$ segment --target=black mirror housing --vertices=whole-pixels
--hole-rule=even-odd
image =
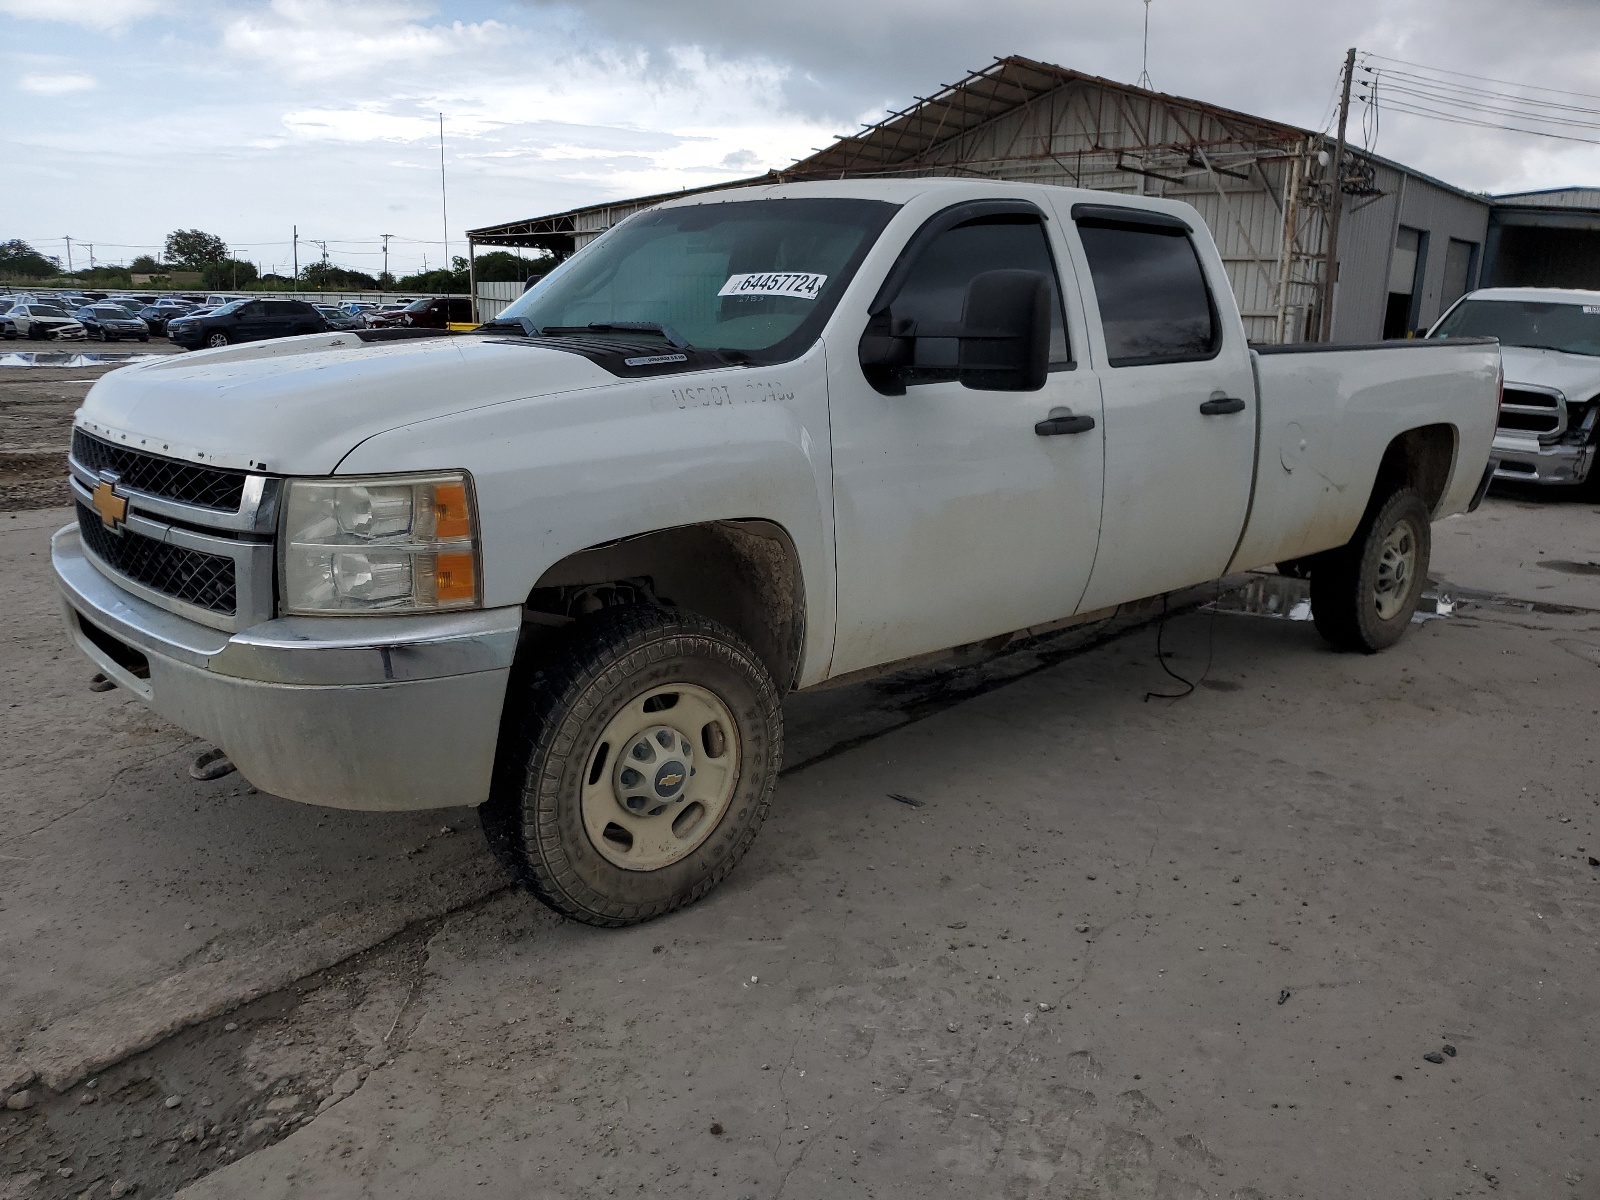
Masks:
[[[1051,316],[1051,290],[1044,273],[1011,268],[981,273],[970,280],[964,299],[962,320],[956,324],[911,321],[885,312],[876,315],[861,339],[859,352],[862,369],[875,389],[885,394],[905,394],[904,371],[914,365],[916,338],[947,338],[959,341],[956,376],[965,388],[995,391],[1032,391],[1042,389],[1047,379]]]
[[[1042,389],[1047,381],[1050,333],[1050,287],[1044,273],[1009,268],[981,273],[970,281],[965,297],[958,364],[958,379],[965,387],[983,390],[1034,391]]]

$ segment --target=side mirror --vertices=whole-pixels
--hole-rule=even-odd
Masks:
[[[876,315],[860,343],[860,362],[869,380],[881,393],[904,394],[902,370],[914,364],[916,338],[949,338],[959,340],[956,377],[966,388],[997,391],[1036,391],[1047,381],[1051,317],[1049,279],[1041,272],[1003,268],[973,276],[964,296],[962,320],[957,324],[897,319],[887,312]]]

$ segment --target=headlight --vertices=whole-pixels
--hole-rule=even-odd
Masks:
[[[282,612],[308,614],[434,611],[475,607],[480,604],[478,531],[469,475],[460,472],[412,476],[290,480],[287,484],[281,550]]]

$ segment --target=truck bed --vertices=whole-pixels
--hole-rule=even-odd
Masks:
[[[1454,442],[1453,466],[1433,506],[1435,520],[1468,507],[1489,458],[1498,409],[1501,359],[1497,340],[1463,338],[1336,346],[1314,343],[1252,347],[1259,407],[1255,482],[1243,532],[1229,569],[1250,569],[1340,546],[1351,537],[1363,514],[1385,451],[1394,438],[1410,430],[1433,426]]]

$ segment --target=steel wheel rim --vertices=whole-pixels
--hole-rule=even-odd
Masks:
[[[738,727],[728,706],[708,689],[685,682],[655,686],[630,700],[605,726],[591,751],[583,779],[581,807],[585,829],[595,850],[607,861],[623,870],[658,871],[684,859],[707,840],[729,807],[738,780],[741,745]],[[668,730],[675,737],[670,747],[662,739]]]
[[[1416,573],[1417,539],[1409,521],[1400,521],[1386,535],[1380,548],[1374,591],[1374,599],[1378,617],[1385,621],[1392,620],[1402,612]]]

